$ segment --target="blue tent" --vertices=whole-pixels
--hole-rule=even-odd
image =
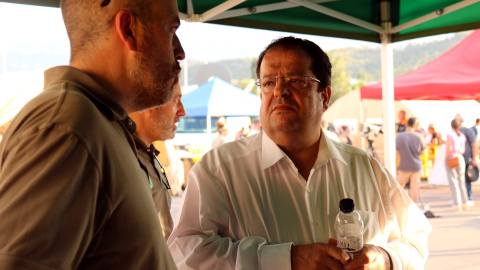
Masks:
[[[187,117],[200,117],[223,116],[227,117],[236,116],[244,116],[257,117],[259,113],[261,101],[259,96],[245,91],[226,82],[215,76],[213,79],[203,84],[196,89],[186,94],[182,98],[182,102],[186,111]]]

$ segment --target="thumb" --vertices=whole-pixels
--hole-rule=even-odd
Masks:
[[[331,245],[337,246],[337,242],[338,243],[336,239],[334,238],[329,238],[328,243]]]

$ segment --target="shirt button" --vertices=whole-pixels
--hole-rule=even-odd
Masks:
[[[312,191],[310,190],[312,189],[308,188],[305,190],[309,193]]]
[[[313,224],[316,228],[318,226],[318,222],[314,222]]]

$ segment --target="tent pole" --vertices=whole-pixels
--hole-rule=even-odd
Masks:
[[[184,88],[187,89],[188,85],[188,60],[186,56],[183,62],[184,64]],[[183,95],[183,92],[182,93]]]
[[[211,115],[207,115],[206,119],[207,123],[207,134],[210,135],[211,133],[211,126],[212,128],[211,121]]]
[[[364,100],[362,99],[360,99],[360,116],[359,127],[363,127],[360,129],[359,129],[361,144],[362,149],[367,149],[367,147],[365,145],[365,140],[363,137],[363,129],[365,129],[365,126],[364,126],[366,118],[366,112],[364,115]]]
[[[393,53],[390,34],[381,34],[381,55],[382,77],[382,89],[383,111],[383,121],[384,143],[384,165],[394,177],[396,174],[396,152],[394,122],[394,86]]]

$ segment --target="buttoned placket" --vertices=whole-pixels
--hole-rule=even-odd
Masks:
[[[316,169],[316,163],[311,170],[309,176],[308,181],[306,181],[304,177],[300,174],[298,170],[294,164],[290,159],[287,159],[289,165],[293,167],[297,175],[298,179],[302,184],[304,188],[305,192],[305,203],[307,207],[307,211],[311,230],[311,236],[314,241],[318,242],[316,235],[318,235],[317,230],[320,224],[321,220],[319,221],[320,215],[314,213],[313,209],[317,208],[311,205],[313,204],[317,195],[312,186],[312,179]]]
[[[155,169],[159,178],[158,180],[162,183],[162,186],[166,189],[170,189],[170,184],[168,179],[166,175],[166,171],[165,170],[156,156],[155,152],[150,148],[148,148],[147,151],[149,154],[151,161],[151,162]],[[161,178],[164,177],[165,177],[165,179]]]
[[[313,187],[312,186],[312,181],[313,176],[315,173],[315,166],[311,169],[308,180],[306,181],[305,192],[305,202],[307,207],[307,211],[309,219],[311,231],[311,234],[314,242],[318,242],[316,235],[318,235],[317,230],[318,230],[319,222],[321,222],[319,219],[319,215],[314,213],[314,209],[318,208],[313,205],[312,205],[316,200],[315,201],[315,196],[317,196],[317,192],[315,192]]]

